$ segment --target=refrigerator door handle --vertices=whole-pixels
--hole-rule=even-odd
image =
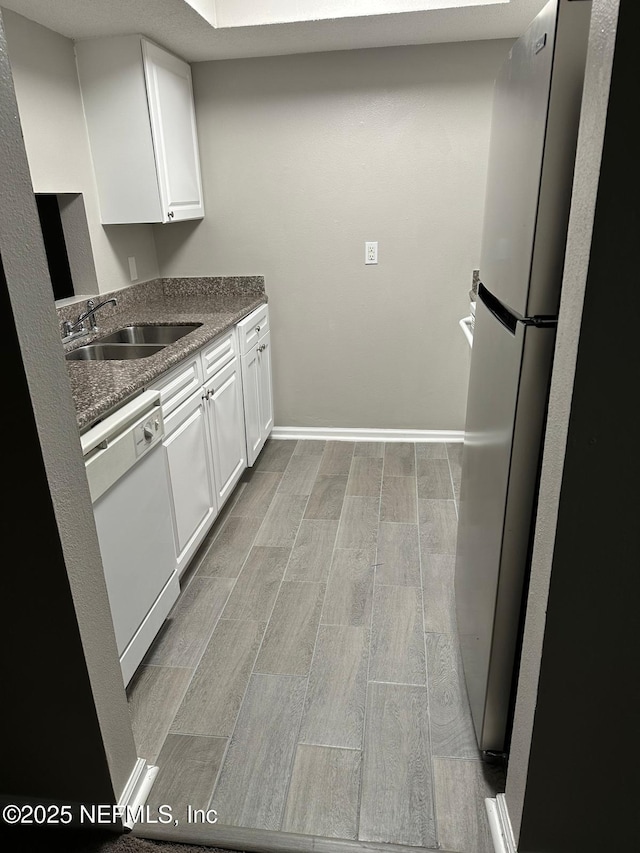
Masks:
[[[491,314],[513,335],[515,335],[518,321],[521,319],[514,314],[507,308],[494,296],[490,292],[481,282],[478,289],[478,296]]]
[[[551,317],[540,316],[532,317],[521,317],[511,311],[504,305],[481,283],[479,285],[478,296],[493,317],[501,323],[510,333],[515,335],[518,322],[528,326],[543,327],[552,327],[557,326],[557,317]]]

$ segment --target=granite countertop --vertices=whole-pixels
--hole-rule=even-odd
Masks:
[[[158,377],[213,339],[230,328],[256,308],[267,301],[262,276],[177,279],[159,279],[95,297],[99,301],[115,296],[118,306],[105,306],[97,315],[99,329],[96,333],[76,340],[64,346],[66,352],[93,341],[129,324],[202,323],[199,327],[155,354],[142,359],[97,361],[66,360],[80,430],[84,431],[127,400],[150,385]],[[84,302],[58,309],[59,320],[75,319],[84,308]]]

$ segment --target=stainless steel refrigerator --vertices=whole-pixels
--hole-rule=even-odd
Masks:
[[[466,683],[479,746],[486,753],[507,751],[518,659],[524,595],[527,587],[532,531],[561,284],[591,7],[589,0],[551,0],[513,47],[496,79],[480,267],[480,279],[473,344],[464,441],[455,581],[457,620]]]

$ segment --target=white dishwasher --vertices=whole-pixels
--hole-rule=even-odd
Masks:
[[[123,678],[126,687],[180,593],[173,538],[168,477],[161,443],[164,432],[158,391],[146,391],[81,436],[81,440]]]

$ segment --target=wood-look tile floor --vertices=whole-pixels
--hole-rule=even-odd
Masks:
[[[463,680],[456,635],[453,579],[461,445],[270,440],[218,519],[183,582],[183,593],[127,691],[139,755],[161,766],[148,802],[172,805],[175,817],[187,807],[217,809],[219,824],[477,853],[493,851],[483,801],[504,788],[501,776],[479,759]]]

